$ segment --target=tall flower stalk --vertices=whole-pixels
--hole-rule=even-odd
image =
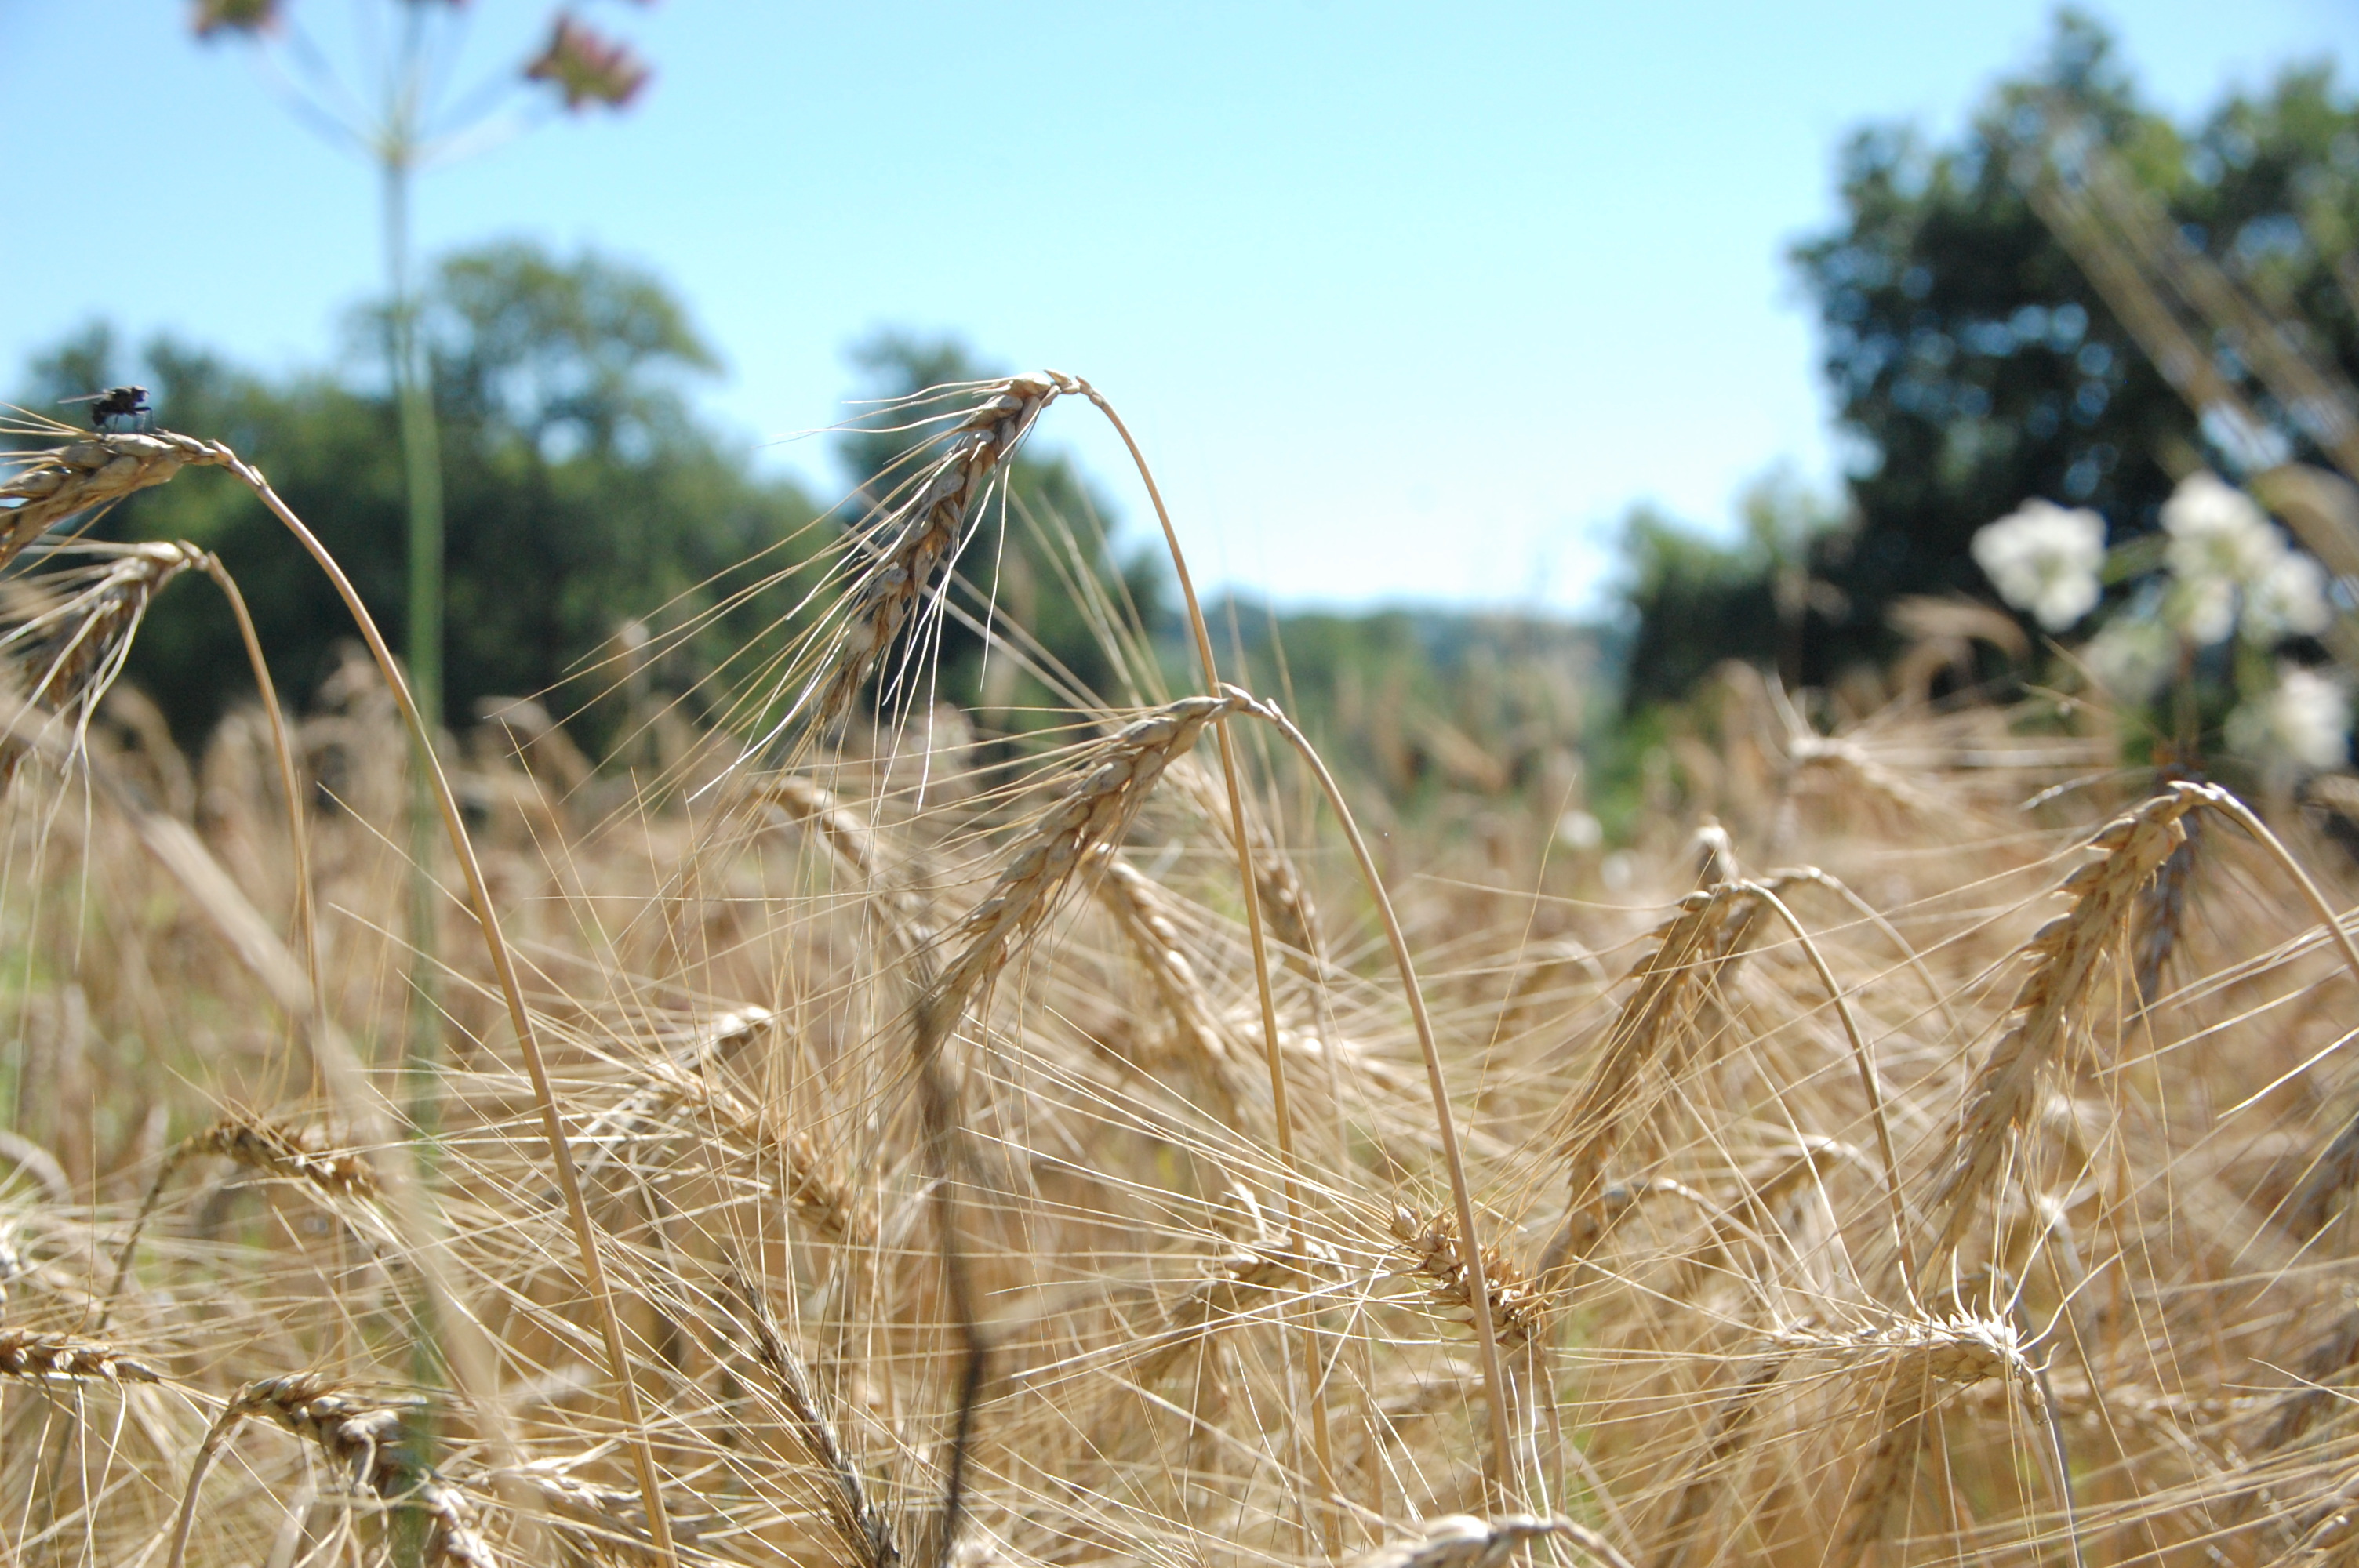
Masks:
[[[459,92],[452,85],[469,20],[465,0],[381,0],[356,9],[349,59],[342,64],[303,27],[288,0],[200,0],[192,26],[200,39],[235,38],[246,44],[296,117],[338,147],[367,159],[380,181],[387,382],[397,416],[407,506],[407,657],[411,690],[429,737],[443,722],[445,531],[440,453],[430,373],[421,340],[412,235],[414,182],[419,173],[481,154],[521,134],[555,110],[623,109],[645,88],[649,70],[625,45],[608,39],[568,13],[556,13],[540,51]],[[441,897],[432,873],[439,827],[422,755],[412,771],[408,841],[412,863],[409,918],[414,982],[408,1057],[414,1076],[413,1111],[422,1130],[435,1122],[433,1078],[441,1039],[434,918]]]

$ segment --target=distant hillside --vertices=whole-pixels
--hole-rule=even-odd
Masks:
[[[1543,783],[1549,773],[1576,767],[1581,741],[1594,720],[1611,718],[1618,693],[1611,687],[1610,633],[1590,624],[1530,613],[1404,607],[1357,612],[1275,611],[1265,601],[1238,599],[1215,601],[1206,611],[1225,663],[1243,668],[1250,686],[1284,702],[1332,759],[1409,798],[1430,785],[1499,795]]]

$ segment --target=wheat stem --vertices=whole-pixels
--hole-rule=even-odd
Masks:
[[[1919,1303],[1919,1280],[1900,1182],[1899,1169],[1875,1064],[1843,989],[1812,936],[1772,887],[1756,883],[1754,892],[1776,912],[1794,933],[1832,1000],[1848,1040],[1876,1139],[1884,1171],[1886,1199],[1904,1287],[1913,1309]]]
[[[1423,1055],[1445,1168],[1450,1180],[1462,1238],[1469,1239],[1463,1249],[1478,1347],[1489,1406],[1492,1445],[1488,1475],[1490,1489],[1503,1496],[1512,1488],[1513,1443],[1508,1422],[1506,1390],[1480,1244],[1473,1242],[1480,1235],[1434,1030],[1406,937],[1380,874],[1340,788],[1317,750],[1282,711],[1231,687],[1248,711],[1272,724],[1290,742],[1312,772],[1345,834],[1386,933]]]
[[[325,1018],[328,1012],[312,895],[307,810],[284,711],[243,593],[218,557],[207,552],[199,563],[229,602],[260,698],[266,712],[287,812],[295,888],[296,918],[319,1017]]]
[[[1215,734],[1228,801],[1232,840],[1237,861],[1273,1102],[1273,1116],[1289,1221],[1298,1248],[1302,1242],[1303,1205],[1262,903],[1239,771],[1228,726],[1222,722]],[[1086,380],[1078,380],[1077,388],[1111,424],[1130,454],[1153,506],[1180,586],[1207,694],[1223,691],[1208,626],[1178,534],[1147,458],[1112,402]],[[1321,1487],[1328,1498],[1338,1500],[1329,1421],[1315,1328],[1306,1323],[1300,1357],[1302,1373],[1309,1384],[1309,1403]],[[1331,1559],[1341,1553],[1341,1522],[1333,1508],[1321,1508],[1321,1532]]]
[[[223,447],[221,463],[244,482],[311,555],[343,600],[413,735],[456,858],[466,878],[470,898],[532,1084],[546,1142],[565,1200],[588,1290],[594,1307],[658,1555],[667,1568],[676,1568],[678,1560],[660,1489],[658,1469],[644,1420],[620,1325],[543,1053],[471,838],[410,689],[379,630],[340,565],[255,469]]]

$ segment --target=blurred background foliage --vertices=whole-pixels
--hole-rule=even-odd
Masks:
[[[435,271],[424,313],[440,413],[449,523],[449,711],[463,717],[484,697],[539,693],[597,657],[629,622],[694,603],[713,603],[815,540],[818,509],[796,484],[757,474],[746,449],[695,416],[687,390],[719,363],[658,280],[592,254],[563,261],[526,244],[504,244],[451,256]],[[257,464],[341,560],[382,624],[402,624],[405,589],[401,464],[392,401],[374,374],[307,372],[271,377],[167,338],[148,342],[134,359],[101,323],[38,360],[20,401],[38,409],[88,387],[144,379],[165,424],[223,439]],[[323,677],[352,626],[331,589],[252,498],[214,473],[193,473],[110,512],[92,532],[116,539],[187,538],[218,553],[246,590],[275,676],[298,702]],[[223,697],[222,672],[242,665],[234,622],[213,596],[178,593],[159,599],[132,654],[129,676],[160,704],[185,745],[210,730]],[[737,644],[776,635],[792,589],[791,579],[711,621],[674,659],[708,667]],[[578,719],[601,741],[602,715],[595,706]],[[353,322],[358,342],[379,330],[373,315]]]
[[[1839,221],[1790,251],[1848,460],[1836,494],[1773,471],[1740,498],[1733,525],[1701,526],[1640,506],[1621,524],[1621,576],[1597,622],[1408,610],[1345,613],[1216,605],[1239,667],[1294,707],[1334,753],[1408,800],[1544,790],[1616,825],[1666,798],[1696,699],[1734,660],[1856,713],[1892,695],[1895,662],[1936,621],[1969,653],[1922,665],[1930,695],[2017,672],[2032,641],[2011,634],[1966,546],[1976,530],[2032,496],[2099,510],[2115,545],[2151,532],[2176,480],[2207,464],[2232,477],[2320,456],[2310,427],[2259,390],[2256,431],[2207,424],[2161,374],[2027,194],[2027,170],[2053,154],[2060,125],[2085,126],[2165,211],[2178,238],[2298,334],[2306,351],[2348,374],[2359,362],[2359,110],[2324,67],[2291,70],[2181,126],[2146,103],[2098,24],[2065,11],[2037,68],[1997,84],[1961,134],[1942,142],[1906,124],[1862,126],[1838,151]],[[719,708],[697,685],[735,650],[783,641],[812,579],[797,567],[886,495],[914,438],[888,411],[856,417],[834,440],[846,498],[831,510],[697,411],[693,392],[722,365],[662,280],[608,258],[508,242],[447,256],[431,276],[421,318],[440,419],[449,512],[450,711],[460,723],[486,697],[547,692],[621,646],[635,625],[726,605],[662,656],[658,689]],[[33,407],[118,381],[146,380],[167,425],[230,440],[315,524],[388,625],[402,621],[401,486],[394,411],[375,363],[383,315],[362,311],[345,366],[267,374],[168,338],[129,351],[99,323],[39,358],[16,399]],[[984,657],[973,628],[947,621],[930,699],[964,706],[986,732],[1043,724],[1061,685],[1129,697],[1104,650],[1109,625],[1144,630],[1173,680],[1191,679],[1159,543],[1123,523],[1093,481],[1049,440],[1029,444],[969,550],[967,614],[1033,629],[1032,663]],[[207,474],[138,496],[99,524],[110,537],[190,539],[219,551],[248,590],[278,677],[299,702],[349,633],[330,593],[247,498]],[[211,595],[160,601],[130,669],[190,743],[218,718],[221,668],[237,664],[233,625]],[[1003,373],[955,339],[883,330],[849,351],[853,407]],[[622,716],[592,673],[551,699],[594,757],[611,751]],[[2216,369],[2243,378],[2232,343],[2212,341]]]
[[[1798,561],[1749,538],[1733,549],[1643,514],[1631,519],[1632,701],[1665,700],[1724,657],[1774,666],[1786,642],[1788,683],[1824,687],[1899,651],[1894,608],[1917,596],[1993,597],[1966,549],[1973,531],[2034,495],[2100,510],[2116,541],[2149,532],[2178,476],[2206,462],[2233,475],[2254,463],[2249,443],[2201,427],[2033,207],[2022,183],[2064,121],[2094,128],[2195,249],[2306,337],[2310,351],[2348,370],[2359,364],[2359,277],[2350,246],[2359,229],[2359,105],[2336,92],[2327,67],[2288,70],[2260,92],[2233,95],[2193,125],[2180,127],[2144,103],[2101,26],[2071,11],[2060,14],[2040,68],[1996,86],[1957,140],[1937,144],[1909,124],[1875,124],[1853,132],[1838,154],[1841,221],[1794,246],[1790,263],[1819,330],[1822,369],[1850,457],[1842,501],[1825,503]],[[2302,423],[2263,396],[2265,460],[2315,460],[2318,450]],[[1777,579],[1807,572],[1782,598]]]

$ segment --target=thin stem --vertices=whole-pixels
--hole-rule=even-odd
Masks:
[[[1249,704],[1248,710],[1274,725],[1295,748],[1311,770],[1345,833],[1386,935],[1423,1054],[1443,1158],[1459,1221],[1462,1260],[1468,1271],[1478,1349],[1489,1407],[1492,1446],[1490,1486],[1504,1498],[1513,1456],[1506,1387],[1474,1213],[1437,1042],[1408,944],[1383,881],[1343,794],[1316,749],[1282,711],[1238,692]]]
[[[1895,1150],[1875,1065],[1843,990],[1812,936],[1773,889],[1764,883],[1753,883],[1749,890],[1771,906],[1792,930],[1826,989],[1846,1033],[1866,1101],[1885,1173],[1886,1199],[1904,1285],[1912,1305],[1919,1302],[1918,1269],[1910,1240]]]
[[[297,924],[302,939],[302,953],[312,981],[315,1005],[321,1018],[327,1014],[310,878],[307,813],[284,711],[260,645],[258,636],[241,590],[218,557],[209,553],[201,558],[201,569],[217,584],[232,609],[258,691],[271,726],[275,755],[287,807],[294,870]]]
[[[1213,726],[1231,815],[1231,828],[1255,973],[1290,1236],[1299,1251],[1303,1238],[1304,1210],[1264,919],[1246,825],[1245,800],[1229,727],[1224,718]],[[1127,448],[1155,509],[1183,595],[1208,695],[1219,696],[1222,688],[1209,630],[1177,532],[1143,451],[1109,400],[1088,382],[1076,379],[1079,389],[1108,420]],[[1332,1443],[1315,1332],[1306,1328],[1303,1362],[1321,1487],[1331,1499],[1335,1494]],[[1342,1554],[1341,1527],[1332,1509],[1321,1507],[1322,1535],[1331,1559]]]
[[[419,362],[410,251],[410,183],[416,155],[414,103],[406,95],[390,119],[381,153],[386,259],[389,294],[387,351],[404,467],[407,510],[407,644],[413,698],[421,718],[409,804],[411,992],[408,1047],[412,1120],[430,1138],[438,1122],[436,1074],[441,1034],[437,939],[440,892],[432,874],[435,816],[426,755],[442,722],[444,524],[439,440],[429,385]],[[404,65],[413,78],[419,37],[414,25],[404,38]],[[401,92],[414,95],[413,81]]]
[[[592,1300],[635,1462],[653,1547],[666,1568],[677,1568],[678,1559],[622,1332],[542,1051],[479,863],[452,791],[429,744],[421,714],[383,635],[340,565],[255,469],[224,449],[223,465],[245,482],[310,554],[343,599],[421,751],[447,836],[468,884],[469,897],[501,989],[536,1097],[545,1135],[582,1260],[585,1284]]]
[[[2183,783],[2175,787],[2196,794],[2201,799],[2235,822],[2263,844],[2294,879],[2315,914],[2335,940],[2354,979],[2359,979],[2359,946],[2305,870],[2270,829],[2238,798],[2217,784]]]

